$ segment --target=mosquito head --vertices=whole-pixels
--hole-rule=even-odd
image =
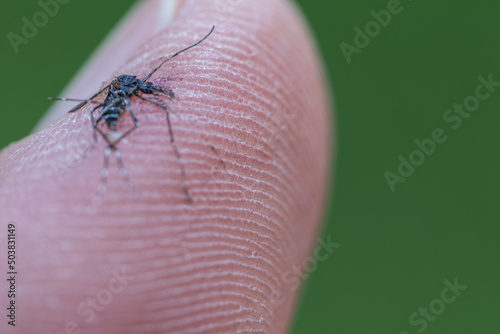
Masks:
[[[118,95],[123,96],[129,96],[133,94],[137,89],[140,82],[136,76],[130,75],[121,75],[116,77],[111,84],[111,92]]]
[[[130,75],[119,75],[115,80],[118,85],[123,88],[136,88],[138,85],[140,81],[141,80],[138,80],[136,76]]]
[[[128,86],[130,85],[137,84],[138,80],[136,76],[130,75],[121,75],[116,78],[116,81],[122,85]]]

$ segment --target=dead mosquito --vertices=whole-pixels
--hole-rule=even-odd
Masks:
[[[174,92],[170,89],[164,89],[155,85],[148,81],[154,73],[158,71],[162,66],[173,58],[186,51],[200,44],[210,36],[216,27],[214,25],[210,32],[204,37],[196,43],[172,55],[162,62],[155,68],[142,80],[133,75],[120,75],[89,99],[85,100],[69,98],[48,98],[54,100],[82,102],[68,112],[71,113],[76,112],[88,103],[92,103],[96,105],[91,111],[91,117],[93,129],[94,140],[97,141],[97,132],[106,141],[107,145],[105,152],[104,159],[99,189],[101,195],[106,191],[110,156],[112,151],[117,161],[120,175],[126,187],[132,191],[132,186],[127,174],[120,152],[117,147],[118,143],[135,130],[139,125],[139,121],[132,107],[131,103],[134,96],[140,99],[153,104],[161,108],[165,111],[171,146],[176,157],[181,173],[181,180],[184,192],[191,203],[193,200],[186,184],[186,173],[184,164],[180,153],[177,147],[171,123],[170,114],[167,105],[143,95],[152,95],[158,97],[165,97],[170,99],[174,97]],[[117,123],[127,110],[129,111],[134,123],[131,128],[111,139],[99,126],[103,121],[111,133],[116,132]],[[93,100],[107,90],[107,94],[103,102]],[[94,117],[94,112],[99,111],[97,110],[101,109],[97,118]]]

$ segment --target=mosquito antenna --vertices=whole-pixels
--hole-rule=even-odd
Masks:
[[[174,54],[164,61],[159,65],[148,75],[142,80],[142,83],[144,83],[160,68],[166,63],[173,58],[182,53],[198,45],[208,38],[211,35],[215,28],[215,25],[214,25],[209,33],[199,41],[196,43]]]

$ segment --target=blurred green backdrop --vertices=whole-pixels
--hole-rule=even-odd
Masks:
[[[499,125],[500,92],[491,92],[470,115],[463,112],[461,126],[453,130],[458,121],[446,122],[442,117],[460,114],[446,110],[467,100],[473,109],[478,77],[500,79],[500,50],[497,34],[500,29],[500,2],[489,0],[462,1],[456,0],[404,0],[398,5],[396,0],[298,0],[316,34],[335,93],[338,148],[334,199],[329,203],[323,235],[342,245],[332,256],[322,262],[307,282],[292,333],[340,333],[344,334],[413,333],[500,333],[500,274],[498,256],[500,252],[499,232],[500,212],[497,206],[500,180]],[[15,54],[7,38],[8,32],[20,30],[22,17],[39,11],[36,0],[17,0],[3,4],[0,17],[2,39],[0,148],[27,135],[50,104],[46,97],[59,93],[93,50],[134,1],[71,1],[26,45],[21,45],[19,54]],[[421,163],[415,140],[430,139],[435,128],[441,128],[447,140],[436,145],[435,151]],[[403,183],[396,181],[400,155],[419,164]],[[456,280],[467,289],[441,292]],[[356,26],[364,32],[368,23],[370,44],[363,36],[356,38]],[[384,174],[392,171],[395,191],[391,191]],[[388,8],[393,11],[391,22],[379,12]],[[340,46],[343,41],[345,50],[352,53],[348,62]],[[386,27],[370,23],[376,15]]]

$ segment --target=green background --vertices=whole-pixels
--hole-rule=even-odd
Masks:
[[[355,26],[363,28],[372,18],[369,11],[387,8],[388,0],[300,0],[299,4],[304,10],[317,36],[331,79],[335,98],[338,148],[334,195],[328,206],[324,234],[342,246],[322,263],[307,282],[292,333],[339,333],[346,334],[418,332],[423,327],[409,325],[408,316],[439,298],[446,279],[452,282],[456,276],[460,284],[469,287],[433,321],[429,321],[425,333],[500,333],[500,274],[498,256],[500,252],[499,232],[500,136],[499,125],[500,91],[494,93],[454,131],[442,118],[445,111],[474,93],[480,75],[500,80],[500,19],[500,2],[483,0],[468,1],[448,0],[402,0],[403,10],[358,54],[353,55],[349,65],[338,45],[342,42],[353,44]],[[35,1],[16,0],[3,4],[0,12],[1,56],[1,93],[0,148],[27,135],[50,104],[46,97],[59,93],[97,45],[132,4],[133,0],[109,1],[87,0],[70,2],[26,45],[21,45],[19,54],[14,53],[6,37],[8,32],[20,30],[22,16],[29,16],[40,9]],[[421,166],[392,192],[383,176],[386,171],[397,173],[399,154],[407,158],[416,148],[414,141],[429,138],[434,128],[442,128],[448,137]]]

